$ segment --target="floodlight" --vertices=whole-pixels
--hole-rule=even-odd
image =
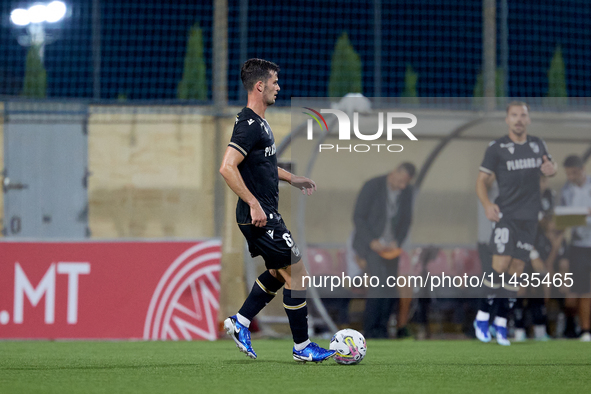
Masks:
[[[19,8],[12,11],[10,16],[12,23],[13,23],[18,26],[26,26],[30,23],[30,19],[28,11],[24,9]]]
[[[63,2],[59,1],[53,1],[47,5],[46,9],[47,9],[46,19],[45,20],[50,23],[58,22],[65,17],[67,8]]]

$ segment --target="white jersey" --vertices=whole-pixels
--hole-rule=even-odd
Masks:
[[[580,187],[572,183],[568,182],[563,186],[561,193],[561,205],[566,206],[591,208],[591,176],[587,176],[584,184]],[[591,248],[591,216],[587,216],[587,225],[585,226],[574,227],[572,231],[572,245],[579,247],[587,247]]]

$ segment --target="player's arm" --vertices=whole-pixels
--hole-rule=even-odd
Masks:
[[[250,212],[252,219],[252,224],[258,227],[262,227],[266,225],[267,219],[266,215],[255,196],[248,190],[238,169],[238,165],[243,161],[244,157],[241,153],[232,147],[228,146],[224,155],[221,166],[219,171],[232,191],[240,198],[250,206]]]
[[[289,183],[293,186],[301,189],[303,194],[311,195],[316,189],[316,185],[314,181],[308,178],[294,175],[278,166],[278,174],[279,180],[285,181]]]
[[[547,177],[551,177],[555,175],[557,171],[557,165],[548,151],[547,146],[544,140],[540,139],[541,144],[542,148],[543,161],[540,167],[540,171]]]
[[[548,156],[544,155],[542,164],[540,167],[541,172],[546,176],[548,177],[552,177],[556,174],[557,170],[557,165],[553,160],[548,158]]]
[[[364,184],[357,198],[353,215],[353,220],[355,227],[356,236],[362,239],[363,244],[367,245],[374,251],[379,252],[384,249],[384,248],[379,239],[374,239],[372,235],[372,225],[368,219],[373,200],[375,193],[375,189],[372,180]]]
[[[490,220],[495,222],[499,222],[499,213],[500,211],[498,206],[489,200],[488,195],[488,188],[492,182],[491,179],[495,175],[491,173],[485,172],[481,170],[479,173],[476,184],[476,192],[479,199],[485,211],[486,217]]]
[[[498,145],[496,141],[492,141],[489,145],[485,152],[484,158],[481,164],[479,173],[476,184],[476,193],[485,211],[486,216],[490,221],[498,222],[500,218],[499,217],[500,210],[498,206],[489,200],[488,195],[488,190],[494,180],[495,174],[494,169],[497,168],[499,161]]]
[[[552,246],[551,251],[546,261],[546,267],[549,272],[553,273],[553,269],[555,261],[559,257],[561,248],[562,248],[565,234],[564,230],[555,232],[554,230],[551,234],[550,241]]]

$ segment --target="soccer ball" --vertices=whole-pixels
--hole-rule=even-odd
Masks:
[[[344,329],[337,332],[332,338],[330,344],[330,350],[337,350],[334,358],[337,363],[345,365],[356,364],[362,361],[366,354],[367,347],[365,339],[362,334],[355,330],[351,329]]]

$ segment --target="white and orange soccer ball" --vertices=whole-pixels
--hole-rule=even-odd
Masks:
[[[334,334],[330,343],[330,349],[336,351],[334,358],[337,363],[345,365],[356,364],[362,361],[366,354],[367,348],[366,341],[362,334],[355,330],[351,329],[343,329]]]

